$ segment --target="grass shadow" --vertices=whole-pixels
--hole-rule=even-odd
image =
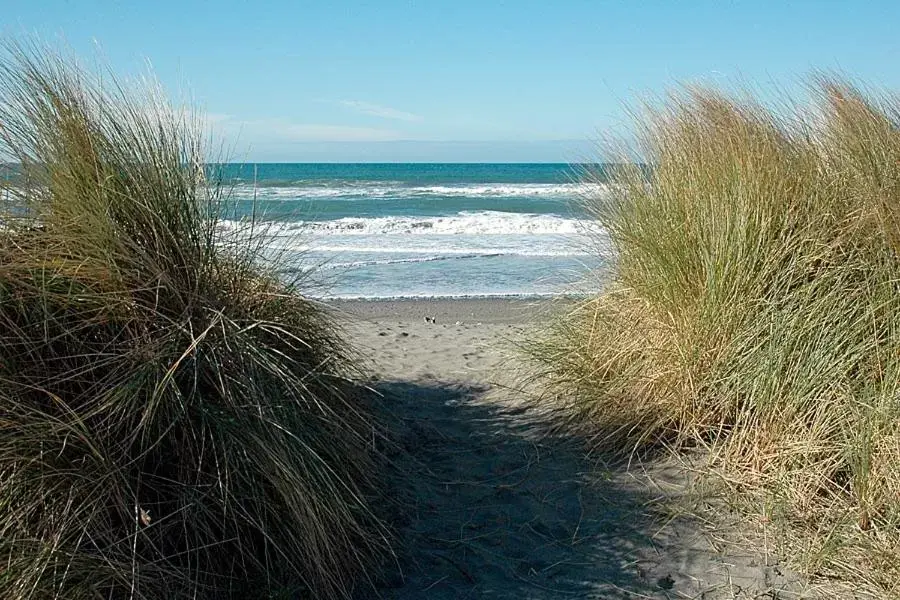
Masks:
[[[372,385],[383,398],[383,410],[394,431],[393,445],[386,453],[390,460],[388,520],[397,532],[397,559],[385,568],[375,589],[363,592],[360,597],[405,598],[685,598],[709,594],[709,582],[690,574],[715,570],[717,561],[702,534],[691,537],[690,529],[662,523],[654,508],[659,496],[626,472],[625,465],[611,467],[598,479],[596,463],[588,461],[575,440],[550,436],[525,407],[512,409],[485,400],[491,388],[437,381],[384,381]]]

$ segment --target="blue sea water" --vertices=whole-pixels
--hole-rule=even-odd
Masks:
[[[589,189],[577,182],[573,167],[561,164],[410,164],[222,164],[222,175],[232,186],[237,205],[236,221],[225,224],[239,230],[239,221],[254,217],[272,237],[269,250],[280,253],[288,269],[309,271],[317,294],[324,297],[361,298],[500,296],[544,296],[595,290],[593,273],[603,264],[596,250],[597,228],[578,207],[579,196],[585,192],[602,193],[602,189]]]

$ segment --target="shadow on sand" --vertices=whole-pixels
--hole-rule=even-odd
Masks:
[[[713,569],[709,548],[701,539],[671,539],[684,533],[662,526],[659,515],[653,516],[652,488],[628,478],[623,469],[611,469],[605,478],[598,476],[596,463],[588,463],[573,441],[547,436],[530,418],[526,409],[508,409],[484,399],[490,389],[431,381],[380,382],[373,387],[384,397],[385,412],[397,434],[390,451],[391,468],[388,518],[398,535],[396,561],[386,566],[375,589],[361,590],[360,598],[412,598],[665,598],[708,597],[701,583],[683,573]],[[674,557],[664,548],[675,545],[680,549]]]

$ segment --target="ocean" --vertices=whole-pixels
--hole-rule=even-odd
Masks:
[[[365,298],[543,296],[587,293],[596,289],[596,275],[604,263],[597,251],[597,226],[578,208],[578,198],[586,187],[576,182],[574,168],[561,164],[277,164],[223,164],[221,173],[232,186],[237,209],[225,226],[240,228],[240,221],[254,218],[271,237],[269,251],[279,254],[283,269],[307,273],[313,295],[328,298]]]

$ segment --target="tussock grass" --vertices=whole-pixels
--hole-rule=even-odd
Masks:
[[[13,46],[0,58],[0,155],[20,164],[9,181],[0,234],[0,598],[147,598],[345,597],[374,555],[384,550],[382,530],[364,500],[372,465],[367,442],[373,431],[367,410],[349,393],[347,378],[356,371],[327,315],[297,292],[301,282],[284,282],[259,260],[264,235],[229,236],[218,224],[229,208],[228,193],[206,166],[202,123],[195,115],[175,110],[156,92],[136,93],[108,77],[98,78],[42,47]]]
[[[880,595],[900,596],[900,236],[900,99],[886,94],[867,94],[848,84],[822,77],[811,86],[816,105],[812,109],[768,108],[748,97],[736,98],[708,88],[684,88],[638,114],[638,141],[622,157],[644,156],[648,168],[623,164],[612,170],[607,195],[586,198],[586,204],[606,230],[616,252],[616,265],[604,294],[580,304],[529,349],[552,387],[566,400],[563,412],[566,426],[584,431],[594,445],[628,452],[656,447],[704,448],[728,498],[774,524],[784,555],[809,574],[839,577]],[[585,179],[604,182],[588,172]]]

